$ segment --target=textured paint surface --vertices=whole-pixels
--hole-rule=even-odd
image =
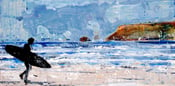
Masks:
[[[52,68],[50,69],[45,69],[33,67],[29,74],[29,80],[31,80],[28,86],[34,86],[32,85],[40,86],[44,85],[65,86],[86,86],[84,85],[93,86],[107,86],[105,85],[114,86],[147,86],[172,86],[175,84],[174,79],[175,78],[174,74],[175,68],[174,69],[175,50],[174,52],[175,41],[169,42],[154,42],[146,43],[128,42],[125,41],[121,42],[87,42],[89,43],[81,42],[37,42],[33,45],[33,49],[32,51],[43,57],[51,64]],[[24,44],[23,42],[18,42],[14,43],[10,42],[0,43],[1,46],[0,51],[1,52],[0,57],[0,85],[4,86],[5,85],[16,86],[18,85],[23,86],[24,84],[22,80],[20,80],[19,75],[25,68],[24,64],[22,62],[6,53],[2,46],[7,44],[11,44],[20,46]]]
[[[72,41],[78,41],[80,37],[84,36],[88,36],[91,40],[103,40],[110,34],[115,31],[116,27],[120,25],[127,24],[138,23],[153,22],[170,21],[174,20],[175,13],[174,12],[175,7],[174,4],[174,0],[116,0],[77,0],[73,1],[67,0],[0,0],[0,23],[1,21],[0,28],[0,36],[2,41],[7,40],[9,41],[14,40],[24,40],[29,37],[33,36],[42,41],[53,41],[57,40],[62,41],[69,39]],[[98,39],[95,38],[98,36]]]
[[[0,86],[24,86],[23,80],[20,79],[19,75],[25,68],[24,64],[16,58],[11,56],[5,52],[4,47],[6,45],[14,45],[22,47],[27,41],[28,37],[34,37],[36,40],[32,48],[32,52],[36,53],[45,59],[51,64],[52,68],[48,69],[44,69],[35,67],[31,70],[28,77],[31,81],[27,86],[101,86],[175,86],[175,61],[174,63],[175,55],[175,41],[173,40],[140,41],[104,41],[106,37],[115,32],[119,26],[133,29],[132,27],[140,28],[141,27],[147,27],[142,23],[175,21],[175,4],[174,0],[0,0]],[[144,36],[150,35],[156,38],[159,32],[154,32],[152,28],[146,28],[143,30],[148,30],[148,34],[145,33]],[[138,38],[137,34],[141,34],[142,31],[134,30],[136,29],[127,31],[128,34],[133,33],[136,33],[130,37],[133,39]],[[165,34],[167,33],[162,33],[162,37],[170,37]],[[170,29],[169,33],[173,33],[174,29]],[[136,27],[135,24],[141,25]],[[121,35],[127,33],[120,33]]]

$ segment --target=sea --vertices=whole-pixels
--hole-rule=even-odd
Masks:
[[[116,41],[102,42],[98,41],[100,42],[35,42],[32,46],[32,52],[33,52],[42,57],[46,60],[53,66],[67,66],[81,64],[85,64],[95,66],[93,65],[111,66],[115,67],[136,68],[140,68],[149,67],[151,71],[158,72],[164,72],[175,65],[175,41],[151,41],[147,42],[129,41]],[[0,45],[0,70],[24,70],[24,66],[23,62],[22,62],[16,58],[8,54],[3,48],[7,45],[13,45],[21,47],[26,43],[24,42],[1,42]]]

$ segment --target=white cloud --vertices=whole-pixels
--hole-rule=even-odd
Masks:
[[[134,3],[130,4],[129,5],[129,1],[127,5],[125,5],[118,3],[117,2],[106,11],[106,15],[105,15],[108,20],[112,23],[117,22],[119,20],[131,21],[135,19],[138,20],[150,19],[149,20],[157,18],[159,19],[168,18],[173,18],[173,7],[174,9],[173,2],[171,1],[153,1],[145,0],[145,2],[141,2],[133,4]],[[121,0],[119,0],[120,3]],[[145,4],[145,6],[142,5]],[[146,5],[146,9],[145,7]]]
[[[68,39],[70,39],[72,34],[70,31],[67,31],[62,34]]]
[[[107,3],[111,4],[116,0],[98,0],[99,5],[100,4]]]
[[[95,40],[98,39],[99,39],[100,33],[101,32],[99,23],[97,21],[93,20],[92,21],[88,21],[87,28],[93,31],[93,35]]]
[[[59,8],[66,6],[81,6],[93,3],[96,3],[100,4],[105,3],[109,3],[110,4],[116,0],[29,0],[26,2],[34,2],[35,4],[46,5],[48,9]]]
[[[45,5],[50,7],[48,8],[60,8],[65,6],[74,5],[72,6],[80,5],[84,5],[92,3],[93,3],[97,2],[93,0],[28,0],[28,2],[34,2],[36,4],[40,4]]]
[[[173,2],[171,1],[160,1],[162,2],[158,1],[156,2],[154,2],[150,3],[149,8],[150,9],[146,10],[147,15],[151,17],[149,18],[154,18],[155,17],[160,18],[164,18],[173,17],[174,15],[173,16],[174,9]]]

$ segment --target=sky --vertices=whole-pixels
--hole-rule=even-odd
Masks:
[[[85,36],[89,37],[92,41],[103,41],[105,38],[116,30],[118,26],[125,24],[143,23],[152,22],[173,21],[175,15],[174,10],[175,12],[174,0],[0,0],[0,22],[1,20],[0,29],[0,36],[2,41],[7,40],[24,40],[29,37],[33,37],[41,41],[79,41],[79,38]]]

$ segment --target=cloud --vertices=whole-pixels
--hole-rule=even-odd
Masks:
[[[66,6],[73,6],[80,5],[84,5],[92,3],[93,3],[97,2],[93,0],[30,0],[27,2],[34,2],[36,4],[41,5],[45,5],[50,8],[60,8]]]
[[[160,19],[158,20],[164,19],[168,19],[173,18],[173,10],[174,6],[173,5],[173,1],[160,1],[156,0],[154,1],[144,0],[144,2],[142,2],[139,0],[134,0],[135,2],[136,3],[132,2],[132,3],[127,0],[120,0],[114,4],[109,8],[108,9],[106,12],[106,18],[112,23],[114,23],[118,21],[126,21],[130,22],[134,20],[142,20],[146,21],[148,20],[152,21],[150,20]]]
[[[29,0],[26,2],[32,2],[38,5],[47,5],[45,6],[49,9],[52,9],[59,8],[67,6],[81,6],[94,3],[100,4],[105,3],[109,3],[110,4],[116,0]]]

